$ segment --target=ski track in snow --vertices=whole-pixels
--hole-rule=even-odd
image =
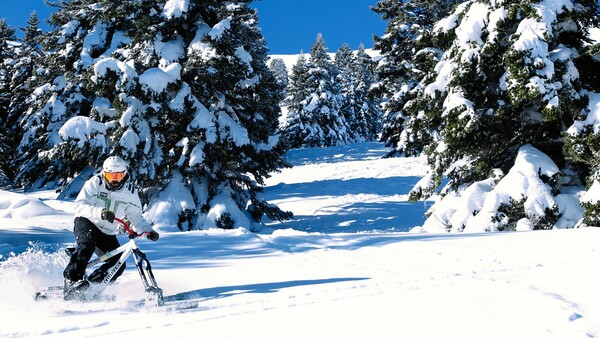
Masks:
[[[131,263],[117,283],[107,289],[102,300],[87,303],[67,302],[57,299],[35,302],[32,295],[43,286],[61,284],[62,270],[68,258],[61,250],[72,242],[70,202],[56,202],[50,192],[31,194],[61,213],[24,219],[0,218],[0,302],[0,337],[46,336],[51,337],[119,337],[176,335],[186,337],[308,337],[600,337],[599,250],[600,229],[591,229],[498,233],[451,234],[415,234],[405,232],[420,222],[426,205],[407,203],[408,186],[424,172],[424,159],[381,159],[383,147],[372,144],[292,151],[288,156],[295,167],[274,175],[267,181],[266,198],[295,213],[296,219],[282,224],[273,223],[263,232],[258,234],[239,229],[230,231],[217,230],[163,233],[157,243],[140,240],[139,245],[149,258],[158,282],[168,300],[177,299],[197,303],[197,307],[178,309],[174,307],[134,306],[130,304],[145,297],[139,278]]]

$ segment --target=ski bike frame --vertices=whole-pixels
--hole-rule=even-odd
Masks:
[[[131,230],[127,223],[119,218],[114,219],[124,227],[128,234],[129,241],[115,249],[104,254],[92,260],[87,264],[87,268],[91,267],[104,262],[120,254],[121,255],[117,263],[107,271],[107,274],[100,283],[92,283],[93,294],[98,295],[103,292],[119,269],[125,263],[129,256],[133,256],[136,268],[141,278],[145,290],[148,294],[148,301],[156,301],[158,305],[162,305],[164,301],[162,289],[158,287],[156,280],[152,272],[151,265],[145,254],[139,248],[134,239],[148,233],[138,234]],[[143,266],[145,263],[145,271]]]

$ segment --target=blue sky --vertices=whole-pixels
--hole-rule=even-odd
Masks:
[[[275,54],[296,54],[303,50],[308,53],[314,43],[318,33],[322,33],[330,52],[335,52],[343,43],[347,43],[353,49],[357,49],[362,42],[368,49],[373,45],[373,34],[380,36],[385,32],[386,23],[368,7],[376,5],[377,0],[264,0],[253,3],[259,13],[259,24],[266,39],[271,52]]]
[[[376,4],[378,0],[261,0],[254,2],[253,6],[259,10],[259,24],[266,39],[271,54],[296,54],[302,51],[309,52],[315,40],[318,33],[322,33],[330,52],[335,52],[343,43],[347,43],[353,49],[357,49],[361,42],[368,48],[372,47],[372,34],[383,35],[386,23],[368,8]],[[36,10],[41,21],[47,19],[53,9],[45,6],[43,0],[0,0],[0,18],[6,18],[9,25],[13,27],[24,27],[31,12]]]

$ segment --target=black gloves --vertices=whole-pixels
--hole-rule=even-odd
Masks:
[[[159,238],[160,237],[158,233],[154,231],[149,231],[151,232],[148,232],[146,237],[151,240],[153,241],[157,241]]]
[[[105,208],[102,210],[101,217],[103,220],[107,220],[108,222],[113,223],[115,218],[115,214],[111,211]]]

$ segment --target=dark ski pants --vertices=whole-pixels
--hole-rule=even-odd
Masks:
[[[77,247],[70,257],[70,260],[63,273],[64,277],[74,281],[83,279],[87,265],[93,254],[102,255],[120,246],[116,235],[109,235],[105,234],[96,227],[95,224],[88,219],[83,217],[76,217],[74,221],[74,234],[76,238]],[[88,276],[90,282],[100,283],[108,273],[108,270],[117,263],[121,255],[117,255],[106,262]],[[125,264],[123,264],[114,276],[111,281],[116,280],[123,272],[125,268]]]

